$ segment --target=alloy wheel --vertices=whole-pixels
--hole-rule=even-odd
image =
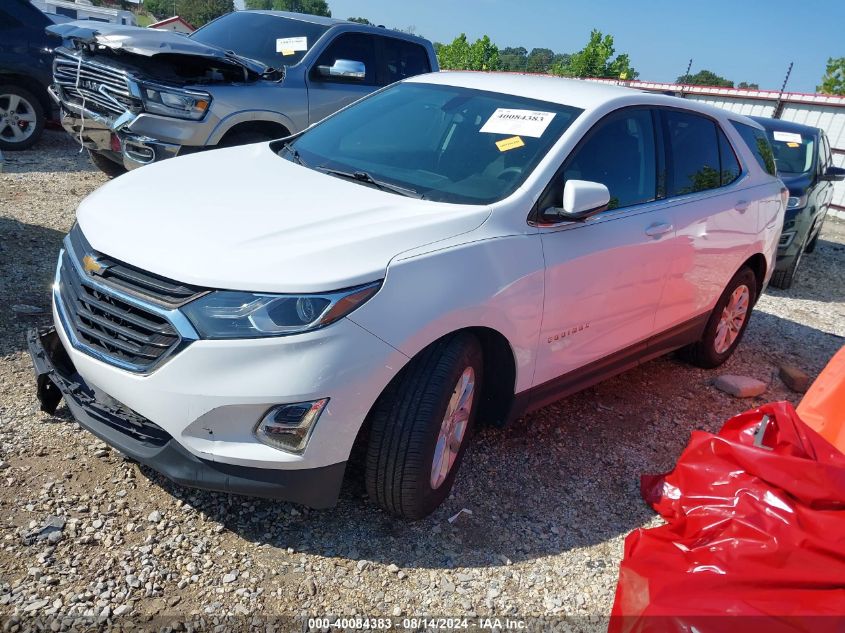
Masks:
[[[432,490],[439,488],[447,478],[457,458],[466,433],[475,393],[475,370],[471,367],[467,367],[462,373],[456,384],[446,410],[439,433],[432,463],[430,482]]]
[[[737,339],[747,318],[750,305],[750,289],[744,284],[738,286],[732,293],[727,305],[723,309],[720,320],[717,326],[714,346],[716,353],[722,354],[728,351]]]

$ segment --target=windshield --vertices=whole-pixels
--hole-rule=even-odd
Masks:
[[[361,176],[355,179],[364,185],[378,181],[403,188],[428,200],[457,203],[486,204],[505,198],[517,189],[582,110],[567,106],[515,96],[458,87],[407,82],[398,84],[365,99],[308,130],[289,146],[290,151],[280,153],[315,169],[342,171]]]
[[[813,169],[815,153],[815,138],[810,135],[803,135],[799,133],[774,130],[766,130],[772,147],[776,165],[778,172],[790,174],[805,174]]]
[[[216,46],[244,57],[256,60],[271,68],[294,65],[300,62],[305,54],[330,27],[300,20],[266,14],[243,11],[237,11],[228,14],[212,22],[193,33],[190,37],[204,44]]]

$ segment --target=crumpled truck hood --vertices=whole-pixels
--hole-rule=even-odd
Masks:
[[[47,32],[65,39],[88,45],[95,45],[147,57],[158,55],[184,55],[207,59],[247,69],[260,75],[268,70],[264,65],[256,61],[239,57],[221,48],[204,44],[172,31],[106,23],[93,22],[89,20],[79,20],[71,22],[47,26]]]
[[[400,253],[473,231],[487,220],[491,208],[477,205],[457,205],[408,198],[318,172],[277,156],[267,143],[199,153],[149,165],[120,176],[84,199],[77,212],[78,223],[93,249],[140,268],[183,283],[213,288],[266,292],[323,292],[355,286],[384,278],[389,262]]]

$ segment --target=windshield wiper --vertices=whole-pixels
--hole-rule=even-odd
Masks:
[[[287,151],[291,156],[292,161],[298,164],[303,166],[308,167],[301,157],[297,149],[288,141],[283,144],[282,149]]]
[[[349,172],[321,166],[316,168],[321,172],[343,178],[345,178],[372,185],[379,189],[408,197],[419,199],[423,199],[423,195],[413,189],[399,186],[384,181],[378,180],[368,173],[364,171],[359,171]]]

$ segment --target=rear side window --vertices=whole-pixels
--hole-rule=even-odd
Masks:
[[[760,166],[768,173],[772,175],[776,175],[776,170],[773,152],[765,131],[736,121],[731,121],[731,123],[751,150]]]
[[[393,83],[409,77],[426,73],[431,71],[429,59],[425,48],[419,45],[394,38],[380,38],[382,45],[382,53],[381,57],[384,75],[380,83],[387,84]]]
[[[610,193],[609,209],[626,207],[654,200],[656,196],[656,162],[655,139],[651,111],[644,109],[634,109],[611,115],[599,123],[589,134],[586,141],[575,152],[564,169],[564,180],[584,180],[602,183],[607,186]],[[562,196],[562,190],[556,197]]]
[[[710,119],[686,112],[666,110],[663,113],[665,125],[664,133],[668,155],[667,194],[670,197],[721,187],[721,168],[720,149],[716,124]]]
[[[722,129],[717,127],[717,133],[719,145],[721,169],[720,170],[720,182],[721,186],[727,185],[738,179],[741,173],[741,167],[730,143]]]

